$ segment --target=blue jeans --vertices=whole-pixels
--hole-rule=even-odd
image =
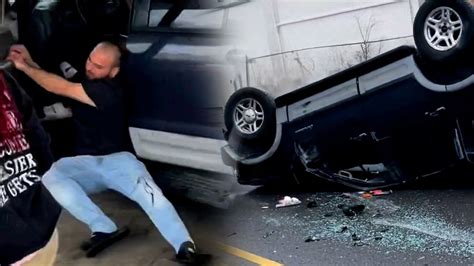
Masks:
[[[43,177],[43,182],[58,203],[76,218],[89,226],[91,231],[109,233],[118,229],[115,223],[103,213],[101,209],[87,196],[90,194],[97,193],[109,189],[119,192],[140,205],[166,240],[178,251],[181,244],[186,241],[192,241],[186,228],[171,203],[167,200],[146,169],[143,163],[138,160],[133,154],[126,152],[121,152],[103,156],[80,156],[63,158],[54,163],[51,168]]]

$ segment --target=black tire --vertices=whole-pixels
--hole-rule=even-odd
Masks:
[[[240,89],[233,94],[229,99],[226,104],[224,112],[224,118],[228,136],[227,139],[230,145],[240,153],[248,154],[249,153],[261,153],[265,151],[274,140],[276,129],[276,120],[275,113],[276,107],[273,98],[265,92],[261,90],[249,87]],[[259,105],[258,109],[263,112],[263,119],[257,126],[258,129],[253,132],[244,132],[236,123],[235,118],[237,106],[242,103],[244,106],[249,99],[256,101]]]
[[[414,38],[420,57],[426,61],[440,63],[456,63],[461,60],[470,57],[466,57],[467,53],[472,54],[472,49],[474,37],[474,12],[472,4],[469,3],[469,0],[428,0],[421,6],[416,15],[413,28]],[[430,41],[425,36],[425,24],[434,11],[441,7],[447,7],[456,12],[462,23],[462,31],[454,31],[453,37],[458,40],[456,45],[443,51],[436,49],[430,45]],[[439,24],[434,28],[447,30],[450,28],[443,28],[441,24]],[[426,32],[428,32],[433,35],[436,29],[432,28]],[[446,41],[441,41],[440,44],[447,46]]]

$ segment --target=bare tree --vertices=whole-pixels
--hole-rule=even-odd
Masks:
[[[329,74],[333,74],[345,69],[349,68],[355,65],[366,61],[380,54],[382,49],[382,42],[377,42],[371,41],[371,36],[377,24],[377,22],[370,15],[366,23],[361,22],[361,18],[357,17],[355,18],[360,35],[362,40],[359,45],[360,49],[353,54],[353,56],[348,56],[347,54],[348,50],[343,49],[343,51],[339,50],[336,51],[334,59],[339,66],[337,69],[332,70]]]
[[[299,67],[301,71],[301,76],[310,75],[311,75],[315,67],[315,64],[312,58],[306,57],[303,59],[310,65],[311,69],[312,70],[308,69],[308,68],[303,61],[298,52],[295,52],[295,57],[294,59]],[[306,71],[306,74],[305,73]]]
[[[366,61],[371,58],[379,54],[380,54],[382,47],[381,43],[375,43],[371,41],[371,35],[377,23],[371,15],[368,19],[366,24],[362,24],[360,17],[356,17],[357,26],[361,36],[362,40],[360,44],[360,51],[357,52],[356,57],[358,63]]]

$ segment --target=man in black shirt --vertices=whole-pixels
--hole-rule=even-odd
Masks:
[[[57,201],[76,218],[88,225],[92,232],[92,238],[82,246],[89,256],[94,256],[112,243],[128,235],[128,228],[119,229],[91,200],[87,195],[109,189],[115,190],[135,201],[141,206],[164,237],[175,249],[179,261],[192,263],[195,258],[195,246],[187,230],[172,205],[163,195],[144,166],[134,155],[127,151],[129,140],[125,118],[124,91],[116,79],[120,69],[120,51],[117,46],[107,42],[103,42],[98,44],[90,54],[86,63],[86,78],[80,83],[74,83],[54,74],[42,70],[32,59],[25,47],[21,45],[11,46],[9,58],[18,70],[22,71],[47,91],[76,100],[72,107],[76,135],[75,140],[76,156],[63,158],[54,163],[52,167],[44,176],[43,182]]]

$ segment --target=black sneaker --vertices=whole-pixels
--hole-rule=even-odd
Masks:
[[[190,241],[187,241],[182,244],[181,244],[180,248],[176,257],[179,263],[186,265],[207,265],[211,259],[211,255],[207,254],[201,254],[197,253],[196,248],[194,243]]]
[[[176,257],[179,262],[187,264],[191,264],[195,261],[196,255],[196,248],[193,242],[189,241],[182,243],[176,256]]]
[[[120,229],[111,233],[95,232],[93,233],[91,238],[87,241],[82,244],[81,247],[82,250],[86,251],[86,257],[93,257],[108,247],[122,239],[126,237],[130,233],[130,229],[128,227],[124,227]]]

